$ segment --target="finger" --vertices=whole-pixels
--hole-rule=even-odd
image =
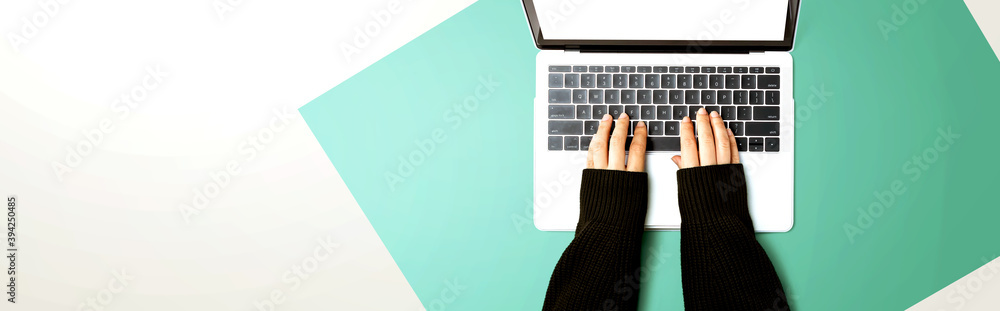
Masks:
[[[726,127],[724,122],[718,112],[712,110],[710,117],[714,137],[719,137],[715,140],[716,160],[717,164],[727,164],[731,163],[731,147],[728,135],[728,130]]]
[[[679,169],[682,168],[682,157],[678,155],[676,155],[671,158],[671,159],[677,166]]]
[[[612,116],[606,113],[600,122],[599,127],[592,140],[588,151],[593,154],[593,160],[594,164],[593,168],[602,169],[606,169],[608,165],[608,144],[612,120]]]
[[[637,123],[633,133],[633,140],[629,150],[627,166],[627,171],[636,172],[644,172],[644,162],[646,153],[647,129],[645,122],[641,121]]]
[[[699,157],[700,165],[703,166],[713,165],[717,164],[716,159],[716,148],[709,115],[705,109],[703,108],[698,110],[697,117],[698,141]]]
[[[626,162],[625,153],[625,145],[629,122],[628,114],[622,113],[615,123],[615,127],[611,135],[608,154],[608,164],[607,169],[616,170],[624,170]]]
[[[681,123],[681,163],[680,168],[688,168],[700,166],[697,141],[694,135],[694,124],[689,117],[684,117]]]
[[[729,129],[728,132],[731,148],[731,163],[735,164],[740,163],[739,158],[739,152],[735,138],[735,136],[731,129]]]

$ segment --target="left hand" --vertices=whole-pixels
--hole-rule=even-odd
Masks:
[[[601,121],[597,132],[594,136],[589,147],[587,158],[587,168],[615,170],[635,172],[643,172],[644,168],[647,134],[647,129],[643,121],[638,122],[633,132],[633,139],[629,148],[628,158],[626,163],[625,147],[629,124],[629,116],[623,112],[617,120],[613,121],[611,115],[606,114]],[[612,122],[616,122],[614,130],[610,135]]]

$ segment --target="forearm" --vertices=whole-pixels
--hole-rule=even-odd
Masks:
[[[543,310],[602,310],[606,309],[633,310],[637,309],[639,286],[637,275],[640,263],[642,237],[648,201],[648,176],[644,173],[589,169],[584,171],[581,192],[581,213],[574,239],[564,252],[553,272],[546,295]]]

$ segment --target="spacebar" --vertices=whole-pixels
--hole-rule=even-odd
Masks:
[[[680,151],[680,137],[647,137],[647,151]]]

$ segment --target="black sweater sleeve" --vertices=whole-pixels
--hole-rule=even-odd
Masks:
[[[588,169],[583,172],[580,196],[580,216],[576,230],[576,236],[564,252],[553,272],[546,295],[543,310],[636,310],[638,301],[638,274],[641,252],[641,243],[648,202],[648,178],[646,173]]]
[[[755,238],[753,225],[748,210],[746,183],[742,164],[732,164],[683,169],[677,173],[680,212],[682,220],[681,233],[681,251],[682,283],[686,310],[789,310],[782,285],[769,258]]]

